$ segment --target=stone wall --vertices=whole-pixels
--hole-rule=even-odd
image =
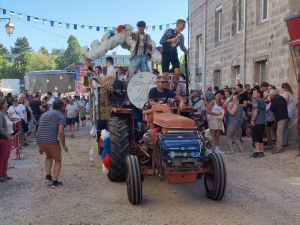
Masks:
[[[290,51],[288,44],[289,37],[284,18],[292,14],[296,11],[300,11],[299,4],[300,0],[269,0],[268,11],[268,20],[261,22],[261,0],[246,0],[246,21],[244,21],[244,6],[245,0],[241,0],[241,12],[240,17],[243,23],[240,32],[237,32],[236,27],[237,20],[236,7],[239,0],[211,0],[207,3],[206,26],[206,36],[205,33],[205,5],[200,8],[194,15],[193,12],[206,2],[203,0],[190,0],[190,13],[193,14],[190,19],[190,45],[189,66],[191,73],[191,83],[190,88],[197,87],[201,76],[207,75],[205,85],[202,77],[203,89],[212,86],[220,86],[221,88],[225,85],[231,86],[235,86],[237,78],[241,79],[242,83],[248,83],[252,86],[255,81],[259,83],[266,81],[274,85],[279,89],[283,82],[288,82],[292,87],[294,93],[295,119],[297,114],[296,105],[297,101],[297,82]],[[201,35],[206,44],[205,52],[203,46],[203,58],[205,53],[206,59],[200,68],[198,65],[199,58],[198,56],[199,52],[198,37]],[[218,42],[217,35],[217,30],[218,14],[215,9],[222,4],[222,39]],[[243,25],[246,25],[246,29],[245,74],[244,71],[244,63],[243,41],[244,34]],[[266,65],[265,75],[261,74],[261,66]],[[241,76],[235,75],[238,70]],[[297,130],[295,125],[293,131]],[[260,64],[266,62],[268,64]]]

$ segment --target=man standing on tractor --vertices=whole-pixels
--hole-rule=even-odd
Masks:
[[[180,49],[186,54],[188,54],[188,50],[184,45],[184,37],[180,32],[184,30],[186,22],[182,19],[178,19],[176,23],[176,27],[175,29],[171,29],[171,28],[166,30],[160,41],[160,43],[162,46],[162,70],[163,74],[167,80],[169,73],[169,67],[171,62],[173,69],[174,67],[174,76],[175,74],[174,80],[175,81],[174,86],[174,88],[175,92],[178,84],[180,72],[180,67],[177,50],[177,47],[180,46]]]
[[[150,106],[160,104],[166,104],[168,100],[168,98],[174,98],[179,101],[180,101],[180,108],[182,111],[185,107],[184,99],[179,95],[178,95],[166,87],[168,82],[166,78],[163,76],[157,76],[156,81],[156,86],[158,86],[151,89],[150,88],[149,95],[149,104]]]
[[[152,51],[152,42],[151,38],[149,34],[145,34],[144,29],[145,31],[146,24],[144,21],[140,21],[137,23],[138,31],[139,32],[133,32],[132,35],[132,43],[130,49],[130,60],[129,79],[131,79],[134,74],[138,72],[138,70],[141,72],[149,71],[148,64],[148,56],[149,51]]]

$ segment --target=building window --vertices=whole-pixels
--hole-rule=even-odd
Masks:
[[[197,37],[198,41],[197,39],[198,47],[198,67],[202,67],[203,61],[202,63],[203,59],[203,50],[202,39],[202,35],[201,35]]]
[[[124,59],[124,64],[130,64],[130,63],[129,59]]]
[[[116,62],[117,60],[117,64],[123,64],[123,59],[117,59]]]
[[[235,66],[235,78],[236,84],[242,84],[243,83],[241,78],[240,71],[240,66]]]
[[[236,8],[236,33],[239,33],[241,30],[241,19],[242,21],[241,12],[241,0],[238,0],[238,2]]]
[[[261,22],[264,22],[268,20],[268,4],[269,0],[261,0]]]
[[[222,37],[222,5],[221,5],[217,7],[216,10],[216,21],[217,27],[216,25],[217,31],[217,38],[218,42],[221,41]]]
[[[221,81],[221,70],[215,70],[214,73],[214,78],[213,85],[216,86],[220,87]]]
[[[106,59],[102,59],[102,64],[106,64]]]

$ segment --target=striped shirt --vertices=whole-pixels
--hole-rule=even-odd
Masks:
[[[64,114],[59,111],[55,110],[51,110],[44,113],[42,115],[39,121],[39,126],[37,134],[37,144],[58,144],[59,142],[58,137],[57,139],[58,133],[58,126],[61,124],[65,126],[66,124],[66,119],[64,115]]]
[[[180,48],[183,52],[187,49],[186,48],[184,45],[184,37],[181,33],[181,36],[175,48],[174,46],[174,49],[168,41],[170,39],[177,37],[178,34],[175,29],[167,29],[162,37],[160,41],[160,43],[162,46],[162,52],[168,52],[177,51],[177,47],[180,46]]]

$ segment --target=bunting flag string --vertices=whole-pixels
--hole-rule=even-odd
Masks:
[[[58,23],[57,24],[60,29],[64,23],[67,30],[68,29],[70,28],[70,25],[73,26],[73,27],[76,31],[78,26],[80,26],[81,29],[84,29],[85,26],[88,27],[89,30],[91,30],[95,27],[96,31],[100,31],[102,27],[104,31],[104,32],[108,32],[108,30],[116,30],[116,27],[101,26],[82,25],[60,22],[53,20],[44,19],[28,15],[26,15],[27,21],[30,22],[32,17],[35,23],[39,23],[39,20],[42,21],[42,24],[45,25],[47,24],[47,20],[52,28],[53,26],[54,28],[54,24]],[[17,12],[6,9],[0,7],[0,14],[5,14],[9,12],[9,15],[13,17],[16,15],[19,19],[22,19],[22,13]],[[158,27],[160,31],[164,29],[162,28],[165,27],[165,29],[169,29],[170,25],[174,25],[176,23],[169,23],[167,24],[156,25],[150,26],[146,26],[146,28],[147,32],[149,28],[152,27],[152,31],[155,31],[156,27]],[[138,27],[133,27],[133,31],[136,28]]]

